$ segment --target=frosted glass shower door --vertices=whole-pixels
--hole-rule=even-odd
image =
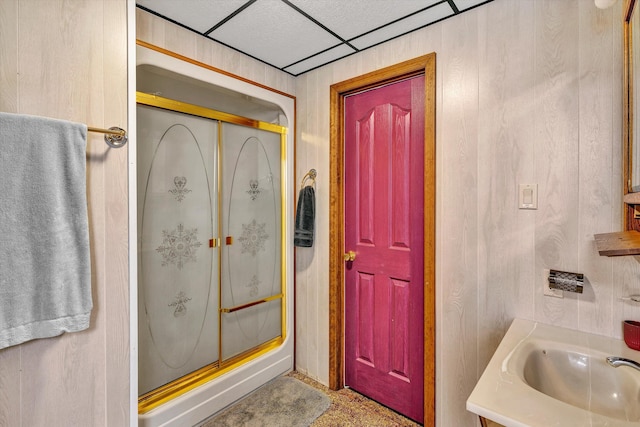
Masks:
[[[217,145],[218,125],[217,121],[138,104],[138,217],[139,231],[139,392],[143,394],[218,360],[219,350],[218,281],[219,247],[210,247],[210,240],[217,236]]]
[[[221,136],[223,197],[222,230],[223,239],[221,287],[222,357],[223,361],[256,347],[282,335],[282,278],[281,161],[281,134],[259,129],[223,123]]]

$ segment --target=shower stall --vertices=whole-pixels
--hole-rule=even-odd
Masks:
[[[137,150],[138,318],[138,362],[139,426],[192,425],[221,409],[276,376],[293,368],[292,311],[292,251],[291,244],[293,136],[289,130],[293,123],[293,98],[214,71],[205,66],[148,46],[137,47]]]

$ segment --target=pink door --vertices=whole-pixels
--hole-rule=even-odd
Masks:
[[[423,422],[424,339],[423,334],[423,258],[424,222],[423,218],[424,132],[424,75],[345,98],[345,254],[352,250],[355,254],[353,261],[345,261],[345,385],[419,422]]]

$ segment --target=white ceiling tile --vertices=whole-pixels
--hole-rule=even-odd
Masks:
[[[291,74],[297,75],[309,70],[334,61],[348,55],[357,52],[346,44],[342,44],[327,51],[286,68],[283,70]]]
[[[338,44],[340,40],[324,30],[289,6],[279,0],[258,0],[219,28],[212,32],[209,36],[250,55],[280,68],[288,65]]]
[[[202,33],[207,31],[242,6],[248,0],[182,0],[178,1],[174,0],[136,0],[136,3],[159,14],[169,18],[185,26]]]
[[[422,12],[378,30],[355,39],[349,42],[358,49],[364,49],[424,26],[436,21],[452,15],[454,12],[451,8],[448,3],[442,3]]]
[[[418,11],[441,1],[442,0],[411,0],[399,1],[377,0],[353,0],[338,2],[330,0],[288,0],[293,4],[312,17],[327,28],[344,39],[347,40]]]
[[[196,31],[204,33],[244,6],[248,6],[212,32],[208,36],[237,50],[294,75],[298,75],[353,53],[353,49],[340,42],[344,39],[357,49],[362,50],[423,27],[432,23],[455,15],[450,3],[461,12],[494,0],[257,0],[253,3],[249,0],[136,0],[138,5]]]
[[[454,0],[454,2],[457,8],[461,11],[465,10],[482,3],[486,2],[488,0]]]

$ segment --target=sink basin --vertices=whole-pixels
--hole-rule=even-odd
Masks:
[[[639,372],[627,367],[615,368],[607,364],[605,359],[607,355],[591,350],[588,355],[582,349],[569,348],[565,345],[553,342],[534,340],[530,340],[513,353],[511,368],[517,369],[516,373],[531,387],[548,396],[579,408],[616,419],[628,421],[640,421],[640,382],[638,378]]]
[[[508,427],[633,427],[640,427],[640,372],[627,366],[615,368],[607,364],[606,356],[617,356],[640,361],[640,352],[628,349],[622,340],[519,319],[515,319],[506,334],[467,401],[467,410]]]

